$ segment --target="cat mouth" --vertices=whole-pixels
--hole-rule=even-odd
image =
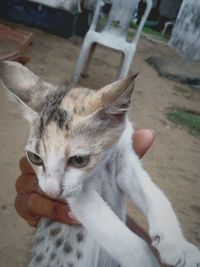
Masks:
[[[58,192],[49,192],[47,191],[43,193],[46,194],[49,198],[53,199],[57,199],[61,198],[63,193],[63,188],[61,191],[57,193]]]
[[[60,189],[62,190],[58,193],[57,197],[61,197],[63,193],[64,189]]]
[[[77,185],[74,185],[67,187],[66,186],[62,188],[59,192],[46,192],[46,193],[50,198],[55,199],[63,199],[71,197],[79,193],[83,190],[83,185],[79,184],[75,184]]]

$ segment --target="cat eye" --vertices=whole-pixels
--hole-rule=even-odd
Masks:
[[[27,151],[27,156],[31,163],[35,165],[39,166],[43,165],[43,160],[37,155],[29,151]]]
[[[70,158],[69,159],[69,163],[75,167],[77,168],[81,168],[87,165],[89,161],[90,158],[89,155],[81,155],[77,156],[74,156]]]

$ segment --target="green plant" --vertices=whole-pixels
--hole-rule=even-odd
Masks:
[[[144,26],[143,31],[143,32],[152,36],[159,40],[164,41],[168,41],[168,38],[162,36],[161,33],[154,30],[147,26]],[[105,15],[101,15],[98,20],[97,26],[97,30],[100,31],[103,29],[106,24],[107,20],[107,16]],[[129,38],[133,38],[135,31],[137,28],[138,27],[136,23],[132,22],[131,21],[130,26],[128,32],[128,36]],[[120,26],[119,21],[113,21],[112,24],[114,27],[119,28]]]
[[[189,132],[190,133],[196,136],[199,135],[200,137],[200,116],[197,111],[197,114],[193,113],[192,112],[179,109],[174,109],[176,110],[171,110],[166,113],[166,115],[169,120],[186,128]]]

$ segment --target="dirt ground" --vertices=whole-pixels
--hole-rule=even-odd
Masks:
[[[165,113],[168,108],[175,106],[199,109],[200,97],[200,92],[174,82],[159,77],[156,71],[144,61],[149,55],[162,55],[168,57],[174,57],[178,55],[166,46],[141,38],[139,45],[131,70],[133,72],[140,72],[133,98],[133,107],[129,117],[135,122],[135,128],[150,128],[155,130],[156,139],[153,146],[143,159],[144,165],[157,185],[164,191],[171,201],[180,221],[186,237],[195,244],[200,245],[200,139],[188,134],[186,130],[171,124],[166,118]],[[33,230],[17,214],[14,208],[15,188],[15,180],[19,174],[18,161],[24,154],[24,148],[28,131],[28,124],[21,118],[20,109],[14,104],[8,101],[3,90],[0,90],[0,145],[1,149],[0,158],[1,177],[0,196],[0,266],[19,267],[25,266],[28,243]],[[55,84],[67,82],[73,73],[74,65],[80,49],[80,42],[75,42],[71,39],[68,40],[45,33],[38,30],[30,29],[36,34],[30,54],[31,60],[26,66],[46,80]],[[115,77],[120,58],[119,54],[101,47],[98,47],[93,59],[89,77],[81,80],[81,84],[94,88],[98,88],[112,81]],[[146,225],[144,218],[134,207],[130,206],[129,212],[141,225]]]

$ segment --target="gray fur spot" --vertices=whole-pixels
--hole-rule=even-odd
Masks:
[[[43,260],[44,256],[43,254],[40,254],[35,257],[35,262],[38,263],[39,263]]]
[[[111,173],[112,169],[112,165],[110,161],[107,161],[105,167],[108,173]]]
[[[78,250],[77,249],[76,256],[79,261],[83,256],[82,252],[81,252]]]
[[[43,236],[39,236],[41,237],[37,237],[33,242],[33,246],[36,246],[40,244],[44,241],[45,237]]]
[[[35,251],[31,251],[30,254],[30,259],[34,258],[36,254],[36,252]]]
[[[53,237],[57,236],[60,232],[61,232],[62,228],[58,226],[58,227],[50,229],[50,236]]]
[[[57,260],[57,265],[61,264],[60,263],[60,259]]]
[[[50,255],[50,259],[53,260],[55,259],[57,255],[56,252],[52,252]]]
[[[73,262],[68,262],[67,265],[67,267],[74,267],[74,266]]]
[[[83,241],[84,237],[83,232],[78,232],[76,236],[78,242],[79,242]]]
[[[55,92],[47,97],[47,100],[44,105],[42,109],[41,114],[39,128],[39,136],[41,137],[44,131],[44,130],[49,123],[53,121],[59,126],[57,127],[63,128],[65,125],[68,118],[68,114],[66,110],[62,109],[59,107],[62,101],[65,96],[67,91],[66,88],[64,88],[60,90]]]
[[[60,247],[62,245],[63,241],[64,241],[62,237],[61,237],[57,239],[55,243],[56,248]]]
[[[39,133],[40,137],[41,137],[44,131],[44,130],[49,123],[53,121],[57,124],[59,128],[63,129],[66,123],[68,116],[68,112],[63,109],[58,108],[60,107],[58,107],[53,108],[52,106],[52,109],[48,111],[47,112],[47,113],[42,116],[41,116],[40,120]]]
[[[45,225],[45,227],[48,227],[52,225],[53,223],[53,221],[49,220],[48,220]]]
[[[47,253],[49,251],[49,247],[47,247],[45,251]]]
[[[70,254],[68,253],[72,252],[72,246],[71,245],[67,240],[64,245],[63,249],[66,254]]]

